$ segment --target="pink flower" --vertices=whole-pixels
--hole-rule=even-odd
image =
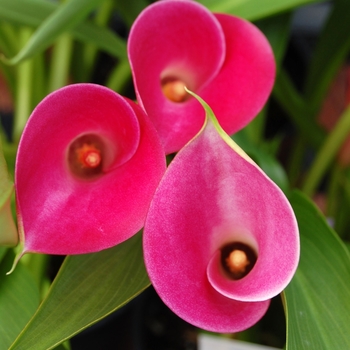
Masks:
[[[155,3],[145,9],[136,20],[131,29],[128,42],[128,52],[138,101],[152,120],[163,142],[166,153],[171,153],[179,150],[198,133],[204,121],[204,114],[197,102],[183,91],[184,85],[202,96],[212,108],[224,130],[229,134],[236,132],[250,122],[262,108],[271,92],[275,75],[275,64],[272,51],[268,42],[264,36],[254,25],[240,18],[223,14],[212,14],[204,7],[196,2],[184,0],[163,0]]]
[[[34,110],[23,133],[18,150],[15,181],[20,234],[24,249],[23,253],[32,252],[55,254],[76,254],[98,251],[115,245],[129,238],[142,228],[152,196],[165,170],[164,152],[154,127],[141,109],[136,104],[101,86],[90,84],[78,84],[65,87],[49,95]]]
[[[291,279],[297,267],[299,256],[299,238],[296,220],[290,205],[282,192],[234,142],[223,131],[207,105],[207,112],[210,118],[197,136],[184,147],[170,164],[153,198],[144,229],[144,256],[147,270],[153,285],[165,304],[184,320],[206,330],[217,332],[234,332],[241,331],[255,324],[265,313],[269,305],[269,300],[283,290]]]

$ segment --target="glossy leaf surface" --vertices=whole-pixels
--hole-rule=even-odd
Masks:
[[[325,220],[317,209],[308,199],[298,192],[294,192],[290,200],[297,217],[301,239],[301,256],[298,269],[293,279],[284,292],[287,320],[287,350],[309,350],[350,349],[350,344],[350,258],[349,252],[334,231],[332,231]]]
[[[65,340],[103,318],[128,302],[142,291],[150,284],[145,270],[142,257],[141,234],[139,233],[124,243],[99,253],[67,257],[48,294],[35,315],[10,349],[43,350],[53,348]]]
[[[23,264],[20,263],[12,274],[8,276],[5,275],[9,271],[15,255],[9,251],[1,262],[0,267],[0,349],[8,349],[11,344],[15,339],[25,325],[33,315],[39,304],[39,290],[33,278]]]
[[[305,89],[306,97],[311,104],[314,115],[322,103],[329,88],[336,74],[347,57],[350,49],[350,37],[348,34],[350,30],[350,17],[349,4],[348,0],[336,0],[325,25],[322,30],[314,52],[306,80]]]
[[[0,245],[6,245],[13,246],[17,244],[18,240],[18,236],[17,232],[12,215],[11,208],[11,198],[13,191],[14,186],[12,181],[10,180],[7,168],[6,162],[2,153],[1,140],[0,141]]]
[[[256,0],[242,0],[238,1],[224,0],[201,0],[199,1],[212,11],[219,12],[224,12],[229,13],[245,18],[249,20],[254,20],[266,17],[280,12],[289,10],[299,6],[305,5],[313,3],[325,1],[323,0],[280,0],[276,1],[266,0],[260,0],[258,5]]]
[[[52,15],[58,8],[58,4],[52,2],[37,0],[33,1],[19,0],[0,0],[0,17],[3,21],[12,23],[18,25],[25,25],[36,28],[44,22],[48,16]],[[90,22],[86,21],[85,22],[79,23],[69,30],[73,36],[80,41],[92,43],[103,50],[118,58],[126,58],[126,43],[110,30],[110,29],[98,26]],[[41,46],[45,44],[45,36],[38,36],[35,45]],[[27,58],[37,52],[32,49],[25,54]],[[48,36],[47,40],[54,40],[56,34],[53,33]],[[61,21],[68,20],[67,18],[63,19]]]

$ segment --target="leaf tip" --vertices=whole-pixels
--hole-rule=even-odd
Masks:
[[[16,267],[19,261],[25,253],[24,248],[23,250],[23,246],[21,243],[20,248],[21,248],[16,255],[15,259],[14,260],[13,264],[10,270],[11,271],[9,271],[5,274],[8,275],[12,274]]]
[[[199,96],[190,90],[185,86],[184,87],[185,91],[193,97],[201,104],[205,111],[208,118],[209,117],[214,123],[215,121],[217,122],[216,118],[212,110],[208,104]]]

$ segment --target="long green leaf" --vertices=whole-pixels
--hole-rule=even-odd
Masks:
[[[5,274],[10,270],[14,257],[13,251],[9,251],[1,262],[0,267],[0,349],[4,350],[8,348],[18,335],[22,329],[32,316],[39,305],[39,290],[34,280],[25,267],[20,263],[12,274],[8,276]]]
[[[332,349],[343,350],[350,349],[350,257],[349,252],[336,234],[328,225],[324,218],[316,208],[308,199],[298,192],[294,192],[290,200],[296,214],[299,226],[301,239],[301,257],[298,269],[292,281],[284,292],[284,298],[287,320],[287,350],[304,350],[308,349],[327,350]]]
[[[59,6],[57,10],[48,17],[45,20],[34,33],[26,44],[17,55],[9,60],[9,64],[15,64],[45,49],[61,34],[75,27],[79,23],[84,20],[87,16],[102,0],[70,0]]]
[[[127,0],[129,1],[121,0],[115,0],[115,4],[116,8],[118,11],[122,16],[127,25],[130,27],[136,18],[139,14],[149,3],[147,0]]]
[[[40,25],[43,20],[51,14],[54,10],[58,8],[58,4],[55,4],[54,2],[42,0],[0,0],[0,19],[4,21],[19,25],[24,25],[32,27],[36,27]]]
[[[17,230],[14,223],[11,210],[11,197],[13,192],[14,186],[13,182],[9,178],[6,162],[3,155],[1,143],[0,139],[0,245],[8,245],[13,246],[17,244],[18,238]]]
[[[85,22],[76,27],[72,32],[73,37],[81,41],[91,43],[102,50],[122,60],[127,59],[126,48],[126,42],[115,34],[110,30],[104,27],[100,27],[91,23]]]
[[[70,256],[66,259],[47,296],[34,316],[17,339],[12,345],[10,349],[40,350],[51,349],[124,305],[146,288],[150,283],[143,263],[142,248],[142,237],[140,233],[127,241],[115,247],[98,253],[74,256]]]
[[[117,57],[122,58],[126,57],[125,42],[117,36],[110,30],[106,28],[98,26],[88,22],[80,23],[87,15],[101,0],[86,1],[82,0],[77,0],[71,1],[63,6],[48,1],[36,0],[0,0],[0,19],[14,24],[35,27],[39,27],[29,42],[16,56],[10,59],[9,63],[14,64],[26,58],[43,49],[53,42],[57,36],[69,30],[76,39],[86,42],[92,43],[105,51]]]
[[[286,72],[282,69],[280,69],[277,75],[273,93],[274,96],[278,101],[282,107],[288,114],[291,118],[294,124],[305,138],[317,149],[322,144],[326,134],[324,130],[315,122],[309,109],[309,106],[301,95],[297,91]]]
[[[4,257],[6,254],[8,250],[8,248],[3,246],[0,246],[0,263],[1,261]]]
[[[344,142],[348,136],[350,132],[350,105],[341,115],[337,123],[333,129],[326,138],[324,143],[317,154],[310,167],[309,171],[302,187],[303,192],[311,197],[314,193],[318,187],[327,170],[334,160],[339,150]]]
[[[324,27],[314,53],[313,58],[310,64],[310,69],[307,77],[305,89],[306,97],[311,106],[313,112],[313,116],[315,117],[333,78],[338,71],[340,66],[345,60],[350,50],[350,8],[348,0],[335,0],[333,9],[325,27]]]
[[[259,28],[265,34],[269,41],[274,52],[276,63],[278,67],[282,64],[282,62],[288,44],[290,33],[290,27],[292,15],[291,13],[284,13],[269,18],[260,20],[255,23]]]
[[[269,0],[238,0],[234,1],[230,0],[200,0],[200,2],[214,12],[221,12],[233,14],[250,20],[255,20],[263,18],[282,12],[290,10],[296,7],[308,4],[325,1],[323,0],[275,0],[277,1]]]

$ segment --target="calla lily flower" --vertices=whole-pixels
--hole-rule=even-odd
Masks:
[[[208,106],[202,101],[209,117],[202,129],[177,155],[171,163],[163,177],[152,201],[144,229],[144,255],[146,267],[153,286],[166,305],[176,314],[193,325],[213,332],[236,332],[241,331],[255,324],[264,314],[268,308],[270,299],[282,291],[290,281],[297,267],[299,256],[299,237],[297,223],[292,209],[283,193],[262,171],[230,138],[221,128]]]
[[[181,0],[163,0],[148,6],[135,21],[131,29],[128,41],[128,53],[133,76],[137,99],[153,122],[162,140],[166,154],[178,151],[200,131],[205,117],[203,111],[195,100],[184,92],[183,85],[200,95],[212,108],[224,130],[231,135],[245,126],[256,116],[265,103],[271,91],[275,76],[275,63],[272,50],[266,38],[254,25],[242,19],[227,14],[213,14],[203,6],[193,1]]]
[[[140,107],[133,102],[102,86],[91,84],[77,84],[65,87],[47,96],[34,110],[27,124],[20,141],[16,163],[16,175],[15,182],[20,236],[24,246],[22,254],[29,252],[56,254],[76,254],[94,252],[113,246],[126,240],[142,228],[152,196],[165,170],[165,162],[164,151],[155,129]]]

